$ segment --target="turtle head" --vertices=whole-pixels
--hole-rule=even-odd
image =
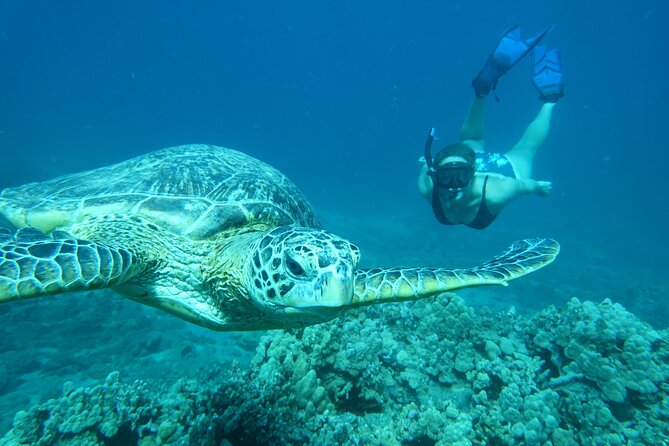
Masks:
[[[360,257],[360,250],[348,241],[325,231],[305,227],[283,226],[270,231],[260,239],[247,264],[248,291],[251,298],[271,318],[277,318],[282,327],[298,327],[326,321],[336,317],[343,308],[350,304],[353,298],[354,276]]]

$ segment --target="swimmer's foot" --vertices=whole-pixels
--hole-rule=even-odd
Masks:
[[[533,83],[538,91],[542,102],[550,102],[554,103],[564,95],[564,87],[562,71],[562,64],[558,49],[552,49],[548,50],[543,46],[536,46],[534,50],[534,68]]]
[[[552,26],[548,28],[536,36],[525,40],[521,39],[520,34],[520,26],[514,25],[505,31],[494,50],[488,57],[483,68],[472,81],[472,85],[475,91],[476,97],[485,97],[491,90],[495,90],[499,78],[508,71],[526,55],[552,28]]]

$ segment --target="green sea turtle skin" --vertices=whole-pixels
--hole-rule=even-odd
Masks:
[[[267,164],[235,150],[207,145],[186,145],[160,150],[111,166],[0,191],[0,212],[18,231],[0,230],[0,302],[78,291],[109,288],[133,300],[165,310],[188,321],[216,330],[253,330],[301,327],[330,320],[347,308],[386,302],[414,300],[461,288],[502,284],[550,264],[560,251],[558,243],[549,239],[516,241],[507,252],[478,267],[458,269],[424,268],[388,268],[358,269],[360,251],[353,243],[322,229],[314,211],[299,189],[284,175]]]

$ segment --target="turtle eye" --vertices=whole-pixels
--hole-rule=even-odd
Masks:
[[[286,267],[287,269],[293,276],[298,277],[302,276],[306,273],[302,267],[296,260],[289,256],[286,256]]]

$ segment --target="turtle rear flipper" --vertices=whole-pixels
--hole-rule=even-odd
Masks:
[[[508,250],[491,260],[473,268],[459,269],[425,268],[381,268],[357,271],[352,306],[359,306],[385,302],[415,300],[463,288],[494,285],[507,285],[509,281],[523,276],[550,264],[558,255],[560,248],[558,243],[551,239],[529,239],[514,242]]]
[[[21,299],[65,292],[98,289],[119,285],[140,273],[142,269],[138,257],[132,252],[125,249],[78,239],[63,231],[55,231],[48,236],[34,228],[23,228],[13,234],[4,229],[0,229],[0,303]]]

